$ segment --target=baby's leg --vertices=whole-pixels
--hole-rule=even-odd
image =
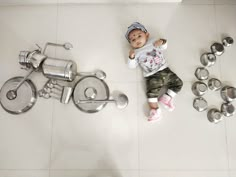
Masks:
[[[174,93],[178,93],[182,88],[183,84],[182,80],[173,72],[170,70],[168,74],[168,78],[167,85],[168,89],[174,92]]]
[[[181,89],[183,85],[183,83],[181,79],[173,72],[168,68],[165,71],[165,82],[167,86],[168,90],[167,91],[163,96],[159,98],[159,100],[169,111],[173,111],[175,107],[173,101],[173,99],[175,96]]]
[[[159,79],[160,78],[155,76],[155,75],[153,75],[146,78],[146,86],[147,92],[148,102],[150,109],[150,114],[148,118],[148,122],[149,121],[159,120],[160,119],[160,115],[161,113],[158,104],[158,97],[160,93],[160,89],[161,90],[163,85],[163,81]]]

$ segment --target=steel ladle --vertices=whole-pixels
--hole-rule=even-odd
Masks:
[[[125,108],[128,104],[128,97],[124,94],[120,94],[117,96],[118,97],[113,99],[107,100],[80,100],[76,103],[79,104],[94,103],[100,103],[98,102],[108,103],[112,102],[116,103],[117,108],[121,109]]]
[[[96,72],[78,72],[77,75],[80,76],[92,76],[90,75],[97,77],[98,79],[103,80],[106,78],[106,73],[105,72],[101,70],[97,70]]]

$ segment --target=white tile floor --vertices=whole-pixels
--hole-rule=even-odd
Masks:
[[[222,36],[229,35],[236,39],[236,0],[208,0],[204,1],[185,0],[180,4],[127,4],[73,5],[9,6],[0,6],[0,86],[9,78],[18,75],[25,75],[25,71],[20,69],[18,62],[18,54],[20,50],[31,50],[35,48],[34,44],[36,43],[42,46],[48,41],[57,42],[71,42],[74,46],[73,51],[66,51],[50,48],[48,55],[53,56],[72,59],[77,63],[79,71],[92,71],[96,69],[103,69],[107,74],[106,81],[112,91],[121,91],[127,94],[129,98],[129,106],[124,110],[118,110],[113,104],[108,104],[101,112],[94,114],[86,114],[78,110],[71,101],[69,105],[64,105],[55,100],[46,100],[39,98],[33,109],[26,113],[18,116],[10,115],[0,108],[0,177],[95,177],[214,177],[236,177],[236,116],[225,119],[216,125],[209,122],[206,117],[206,112],[200,113],[192,108],[193,95],[191,91],[191,84],[196,80],[193,73],[197,66],[200,66],[199,57],[204,51],[208,51],[212,42],[221,40]],[[163,110],[163,118],[161,122],[150,124],[146,121],[147,108],[144,90],[144,82],[140,70],[129,70],[126,63],[127,52],[129,48],[124,36],[127,26],[134,21],[139,21],[145,24],[153,37],[165,36],[169,41],[169,47],[165,54],[170,66],[184,80],[184,86],[176,100],[176,110],[171,113]],[[217,58],[217,62],[215,66],[209,69],[212,76],[219,78],[225,83],[236,86],[235,71],[236,59],[236,45],[226,49],[225,54]],[[209,105],[219,107],[222,102],[218,92],[206,95]],[[32,79],[36,84],[38,88],[42,87],[45,79],[41,74],[35,73]]]

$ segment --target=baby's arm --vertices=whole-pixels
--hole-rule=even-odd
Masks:
[[[160,39],[154,42],[154,46],[161,49],[162,50],[163,50],[167,49],[167,40],[165,39]]]
[[[137,67],[138,63],[137,58],[135,55],[135,53],[133,49],[131,49],[129,53],[128,64],[129,68],[133,68],[132,69]]]

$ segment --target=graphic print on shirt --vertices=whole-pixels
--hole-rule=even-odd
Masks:
[[[162,56],[160,55],[163,54],[155,49],[151,49],[153,50],[151,52],[147,52],[146,55],[146,56],[142,62],[142,64],[141,64],[143,68],[146,72],[151,72],[155,70],[157,70],[162,67],[164,63],[163,63],[164,61]]]

